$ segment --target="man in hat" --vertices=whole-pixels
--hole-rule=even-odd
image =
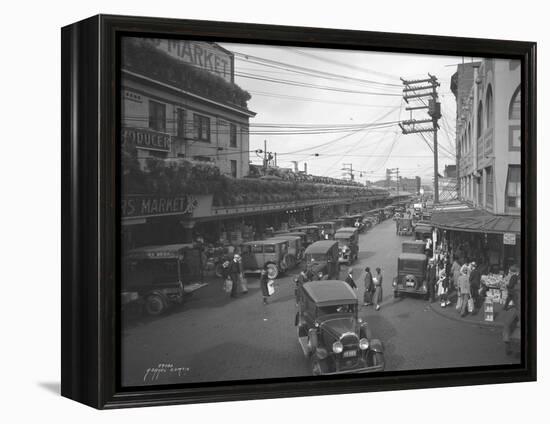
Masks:
[[[471,269],[469,278],[470,286],[472,297],[474,304],[474,311],[476,311],[479,306],[479,291],[481,283],[481,275],[476,262],[472,262],[470,265],[470,269]]]
[[[238,291],[238,285],[240,281],[240,278],[242,270],[241,264],[240,260],[241,258],[239,254],[235,254],[229,266],[229,275],[232,282],[231,297],[236,299]]]
[[[348,269],[348,273],[346,278],[345,281],[352,289],[357,289],[357,286],[353,278],[353,268],[351,267],[349,268]]]
[[[436,287],[435,287],[437,280],[437,274],[435,265],[435,261],[432,257],[429,261],[426,272],[426,278],[429,297],[430,304],[435,301],[435,293]]]
[[[507,286],[508,293],[507,298],[504,305],[504,310],[508,310],[510,302],[513,301],[514,307],[518,308],[519,296],[519,270],[516,265],[512,265],[509,270],[510,277]]]

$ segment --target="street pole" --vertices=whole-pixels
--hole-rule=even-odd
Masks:
[[[439,186],[438,179],[439,175],[438,170],[438,124],[437,122],[440,116],[440,112],[436,111],[432,116],[433,124],[434,143],[433,147],[434,151],[434,204],[439,204]],[[432,77],[434,81],[432,96],[434,107],[438,108],[436,107],[441,103],[437,103],[437,79],[434,77]]]

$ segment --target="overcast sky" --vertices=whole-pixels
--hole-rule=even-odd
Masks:
[[[376,180],[384,178],[386,168],[400,168],[400,175],[407,177],[422,176],[425,183],[433,176],[433,154],[419,134],[403,135],[396,123],[383,128],[316,134],[253,134],[266,128],[255,126],[259,124],[276,124],[275,131],[301,131],[301,129],[285,128],[292,124],[311,125],[310,131],[325,132],[320,126],[356,126],[375,123],[392,122],[410,118],[410,112],[405,111],[406,104],[402,99],[402,83],[399,78],[419,79],[428,77],[428,73],[436,76],[441,84],[439,91],[443,117],[440,121],[439,142],[441,146],[439,157],[440,173],[446,164],[453,164],[456,159],[447,152],[454,152],[455,116],[455,99],[450,90],[450,79],[462,57],[415,55],[358,52],[354,51],[232,44],[225,43],[221,45],[234,52],[244,54],[247,58],[237,54],[235,58],[235,82],[251,93],[252,97],[248,104],[249,108],[258,114],[251,122],[250,150],[262,148],[266,139],[269,151],[277,152],[279,166],[292,167],[291,160],[299,160],[300,170],[307,161],[309,173],[342,178],[344,164],[352,163],[358,179],[363,182],[367,179]],[[333,74],[334,78],[330,79],[297,73],[274,62],[268,62],[272,67],[259,64],[259,58]],[[305,87],[254,79],[259,78],[281,79],[333,88],[341,91]],[[427,119],[426,110],[417,110],[412,116],[416,119]],[[252,152],[252,161],[258,164],[262,161]],[[426,136],[432,143],[432,134],[427,132]],[[335,76],[345,76],[347,80],[339,79]],[[359,178],[359,171],[363,172],[363,178]],[[348,91],[359,91],[363,93],[352,93]]]

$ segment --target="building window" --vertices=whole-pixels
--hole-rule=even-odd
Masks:
[[[230,134],[229,146],[232,147],[237,147],[237,129],[236,125],[231,123],[229,126]]]
[[[508,172],[506,188],[506,212],[519,212],[521,205],[521,167],[518,165],[509,165]]]
[[[195,161],[206,162],[210,162],[211,160],[211,158],[207,156],[197,155],[193,156],[193,158]]]
[[[483,106],[481,100],[478,105],[477,116],[477,131],[476,138],[478,139],[482,136],[483,128],[484,115],[483,114]]]
[[[509,151],[520,151],[521,149],[521,127],[518,125],[512,125],[510,126],[509,127]]]
[[[486,206],[491,208],[493,207],[494,197],[494,185],[492,167],[488,167],[485,172],[486,178],[485,176],[486,186]]]
[[[185,110],[183,109],[177,109],[177,115],[176,120],[177,118],[177,124],[176,133],[177,137],[184,138],[185,136]]]
[[[486,108],[486,128],[492,128],[493,126],[493,98],[492,87],[489,85],[487,89],[485,106]]]
[[[470,147],[471,149],[472,144],[471,133],[471,123],[468,123],[468,128],[467,133],[468,143],[467,141],[468,147],[468,151]]]
[[[166,132],[166,105],[161,103],[150,100],[149,103],[149,128],[155,131]]]
[[[210,118],[202,115],[194,114],[194,125],[196,137],[197,140],[206,142],[210,142]]]
[[[230,160],[231,174],[232,177],[237,178],[237,161],[235,160]]]
[[[517,120],[521,119],[521,93],[520,86],[518,86],[512,97],[509,108],[509,119],[512,119]]]

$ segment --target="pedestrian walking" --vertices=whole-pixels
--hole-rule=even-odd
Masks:
[[[458,257],[459,256],[455,255],[453,257],[453,262],[451,266],[451,284],[450,291],[453,291],[458,289],[458,278],[459,280],[461,266],[459,262]]]
[[[365,267],[365,274],[366,272],[364,279],[365,289],[363,298],[365,307],[366,306],[368,306],[372,304],[372,295],[374,291],[373,277],[372,275],[369,267]]]
[[[382,288],[383,277],[381,271],[381,270],[378,266],[376,269],[376,274],[373,278],[373,284],[375,289],[374,292],[374,296],[373,301],[376,306],[376,311],[380,310],[380,305],[382,302],[383,295]]]
[[[261,271],[260,278],[260,285],[262,294],[263,302],[264,306],[268,304],[269,291],[268,288],[269,279],[268,275],[267,268],[265,265]]]
[[[479,306],[480,306],[479,295],[481,283],[481,275],[476,263],[475,261],[470,264],[470,270],[471,268],[469,279],[470,284],[470,288],[474,305],[474,314],[476,313]]]
[[[504,310],[509,310],[510,302],[512,301],[515,307],[518,308],[519,298],[519,270],[516,265],[512,265],[509,270],[509,276],[510,274],[509,280],[507,284],[507,288],[508,294],[504,306]]]
[[[396,231],[396,235],[400,234],[399,233],[400,227],[400,220],[401,219],[397,218],[395,220]]]
[[[237,297],[238,290],[238,286],[240,282],[240,278],[242,271],[242,267],[240,261],[240,254],[235,254],[229,266],[229,275],[232,282],[231,294],[229,295],[233,298]]]
[[[437,279],[437,271],[435,266],[435,262],[433,258],[430,258],[428,264],[426,271],[426,278],[428,291],[429,301],[432,304],[435,300],[436,287]]]
[[[439,276],[437,284],[437,294],[439,298],[440,306],[443,308],[447,307],[450,303],[448,299],[449,279],[445,271],[443,271]]]
[[[353,268],[349,267],[351,268],[348,268],[348,272],[345,281],[353,290],[357,289],[357,286],[353,278]]]
[[[468,308],[468,301],[471,296],[470,284],[469,279],[468,267],[465,263],[461,269],[461,273],[458,279],[458,286],[460,309],[460,316],[463,317],[467,314]]]

